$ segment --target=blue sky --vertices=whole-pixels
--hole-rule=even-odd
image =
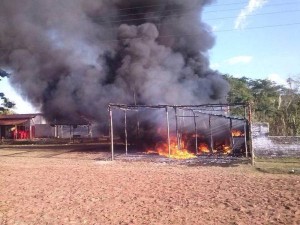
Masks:
[[[255,79],[262,79],[269,78],[278,83],[283,84],[288,77],[300,77],[300,0],[288,0],[284,1],[280,0],[235,0],[223,1],[219,0],[204,10],[203,21],[207,23],[213,28],[216,38],[216,44],[209,54],[211,63],[211,67],[219,71],[224,74],[230,74],[236,77],[244,76]],[[15,110],[18,113],[29,113],[38,111],[38,109],[34,109],[28,102],[18,95],[16,90],[11,87],[6,78],[0,82],[0,90],[5,92],[6,94],[17,106]]]
[[[300,0],[253,0],[249,1],[239,0],[232,0],[230,1],[219,1],[206,8],[203,19],[205,21],[213,27],[216,37],[216,44],[210,53],[211,66],[223,73],[227,73],[237,77],[244,76],[256,79],[260,79],[269,78],[280,83],[284,82],[289,77],[300,76]],[[245,13],[246,15],[239,27],[235,26],[237,21],[242,12],[247,12],[248,9],[249,14]]]

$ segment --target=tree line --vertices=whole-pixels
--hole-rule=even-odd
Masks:
[[[295,136],[300,135],[300,84],[299,79],[293,79],[289,78],[287,81],[287,86],[280,85],[267,79],[252,79],[244,77],[238,78],[228,75],[224,75],[225,79],[230,83],[231,89],[228,96],[228,103],[247,102],[252,105],[252,118],[254,122],[267,122],[270,126],[270,135],[279,136]],[[237,114],[243,115],[243,112],[237,112]]]
[[[10,110],[16,105],[8,99],[3,92],[0,91],[0,114],[8,114],[12,111]],[[3,78],[8,77],[9,77],[9,74],[5,71],[1,69],[0,70],[0,82]]]

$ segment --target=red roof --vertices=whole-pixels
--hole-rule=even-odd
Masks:
[[[17,125],[22,124],[28,121],[28,119],[16,119],[8,120],[10,119],[2,120],[0,118],[0,126],[4,126]]]
[[[5,126],[14,125],[18,125],[24,123],[40,114],[14,114],[10,115],[0,115],[0,125]]]
[[[42,115],[40,114],[12,114],[8,115],[0,115],[0,120],[5,119],[31,119],[39,115]]]

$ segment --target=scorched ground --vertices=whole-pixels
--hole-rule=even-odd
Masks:
[[[264,174],[253,170],[250,166],[244,165],[225,167],[196,165],[192,166],[184,165],[172,165],[165,163],[141,162],[101,161],[91,160],[87,157],[83,160],[73,154],[72,157],[41,158],[25,157],[0,157],[0,224],[190,224],[300,224],[300,177],[296,175],[284,175]]]

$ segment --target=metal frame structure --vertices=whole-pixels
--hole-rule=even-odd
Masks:
[[[113,116],[113,110],[119,110],[124,111],[124,123],[125,145],[125,154],[128,155],[128,146],[127,115],[127,111],[134,111],[138,112],[142,109],[165,109],[166,116],[167,136],[168,147],[169,155],[171,154],[170,139],[170,120],[169,115],[170,109],[174,110],[176,127],[177,145],[180,150],[181,145],[180,142],[179,133],[178,118],[192,117],[194,122],[195,132],[196,137],[197,137],[197,123],[196,118],[202,115],[207,115],[209,118],[210,140],[210,150],[212,153],[213,147],[213,142],[212,121],[212,117],[216,117],[228,119],[230,122],[230,130],[232,130],[232,121],[235,120],[244,121],[245,147],[246,157],[248,157],[249,153],[247,142],[247,129],[246,125],[248,122],[249,128],[249,138],[251,141],[251,110],[250,106],[244,103],[228,104],[214,104],[192,105],[137,105],[115,104],[110,103],[108,107],[110,122],[110,128],[111,150],[111,159],[114,160],[114,139]],[[244,118],[241,118],[223,114],[228,110],[233,107],[244,107]],[[192,113],[192,116],[186,116],[183,112],[183,115],[178,115],[178,110],[182,110],[184,112],[188,111]],[[250,140],[250,150],[252,157],[252,162],[254,162],[254,155]],[[197,139],[195,138],[196,153],[198,153],[198,147]],[[233,136],[231,134],[231,144],[233,147],[234,141]],[[139,121],[137,126],[139,129]]]

